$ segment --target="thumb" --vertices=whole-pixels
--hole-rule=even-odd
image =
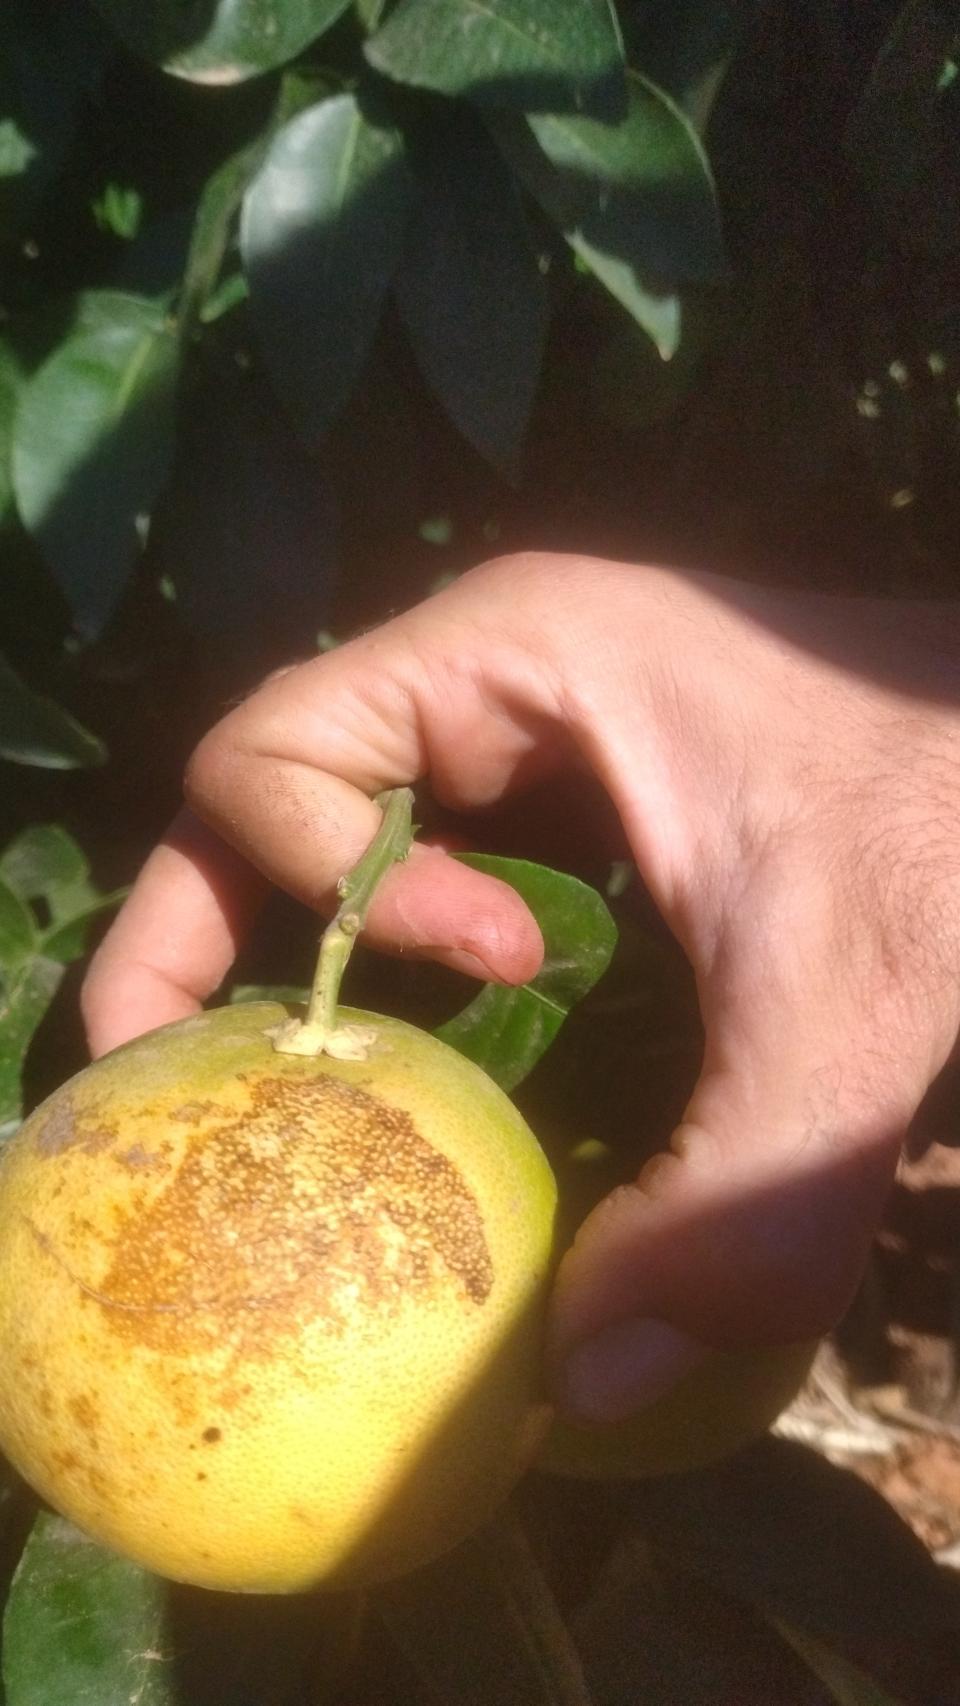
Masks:
[[[619,1421],[656,1400],[713,1350],[790,1343],[820,1336],[834,1324],[853,1296],[894,1172],[904,1129],[925,1086],[905,1067],[895,1089],[879,1090],[870,1052],[839,1026],[824,1027],[819,1013],[814,1035],[804,1035],[796,1009],[748,1001],[744,1024],[727,1006],[708,1024],[704,1069],[669,1151],[650,1160],[634,1183],[618,1188],[590,1214],[560,1266],[553,1297],[549,1353],[559,1406],[582,1420]]]

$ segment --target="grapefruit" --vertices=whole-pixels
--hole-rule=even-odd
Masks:
[[[551,1169],[524,1120],[483,1071],[441,1042],[398,1020],[340,1010],[366,1030],[367,1058],[355,1060],[276,1053],[271,1035],[288,1017],[281,1005],[258,1003],[216,1010],[137,1038],[69,1080],[31,1115],[0,1160],[0,1444],[15,1467],[49,1503],[97,1539],[162,1574],[214,1589],[279,1592],[370,1583],[397,1576],[453,1546],[497,1507],[535,1454],[550,1417],[539,1388],[543,1316],[553,1251],[556,1190]]]
[[[732,1352],[717,1352],[636,1417],[612,1424],[584,1424],[557,1415],[547,1435],[537,1466],[550,1473],[594,1479],[651,1477],[707,1467],[765,1433],[802,1387],[816,1351],[816,1344],[807,1342]],[[625,1182],[624,1160],[609,1145],[588,1138],[579,1142],[557,1163],[562,1219],[560,1242],[564,1247],[602,1198]]]
[[[581,1424],[557,1417],[548,1434],[537,1466],[550,1473],[593,1479],[652,1477],[707,1467],[765,1433],[802,1387],[817,1347],[803,1343],[791,1345],[716,1354],[638,1416],[613,1424]]]

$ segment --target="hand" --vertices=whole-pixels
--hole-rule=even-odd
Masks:
[[[619,1418],[657,1397],[711,1348],[791,1341],[828,1330],[852,1296],[892,1178],[904,1129],[956,1040],[960,1011],[960,612],[956,607],[784,595],[717,580],[577,558],[530,555],[491,563],[377,631],[271,679],[205,737],[188,766],[187,797],[193,812],[152,855],[89,971],[83,1000],[92,1048],[99,1053],[143,1029],[191,1013],[224,977],[267,879],[322,909],[373,832],[375,791],[427,777],[441,804],[481,808],[534,780],[586,764],[611,795],[645,884],[694,965],[707,1037],[702,1072],[672,1147],[595,1210],[559,1269],[549,1339],[557,1396],[575,1414]],[[370,916],[369,938],[511,983],[533,975],[542,950],[535,924],[512,890],[423,848],[385,881]]]

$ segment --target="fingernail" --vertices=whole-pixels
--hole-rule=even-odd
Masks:
[[[706,1358],[706,1348],[685,1333],[662,1321],[630,1319],[610,1326],[574,1349],[568,1356],[561,1380],[560,1402],[563,1409],[574,1419],[599,1422],[621,1421],[649,1406]]]

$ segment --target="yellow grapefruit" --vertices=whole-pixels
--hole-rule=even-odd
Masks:
[[[613,1424],[582,1424],[557,1416],[548,1432],[537,1466],[547,1472],[594,1479],[643,1478],[702,1468],[724,1457],[766,1432],[803,1385],[816,1351],[816,1344],[808,1342],[733,1352],[717,1352],[638,1416]],[[566,1245],[599,1200],[624,1182],[623,1160],[610,1146],[588,1138],[577,1143],[558,1164],[562,1216],[561,1243]]]
[[[816,1347],[806,1343],[745,1351],[717,1353],[636,1418],[608,1425],[582,1424],[557,1417],[548,1434],[537,1466],[547,1472],[594,1479],[651,1477],[707,1467],[765,1433],[798,1392],[808,1372]]]
[[[373,1582],[400,1574],[455,1544],[499,1504],[535,1453],[550,1416],[539,1392],[542,1322],[554,1238],[555,1180],[531,1132],[506,1097],[480,1069],[429,1035],[395,1020],[341,1010],[343,1018],[371,1028],[365,1060],[302,1057],[275,1052],[270,1033],[288,1015],[275,1003],[223,1008],[143,1036],[78,1074],[32,1114],[0,1161],[0,1444],[16,1468],[52,1505],[98,1539],[162,1574],[212,1588],[278,1592]]]

